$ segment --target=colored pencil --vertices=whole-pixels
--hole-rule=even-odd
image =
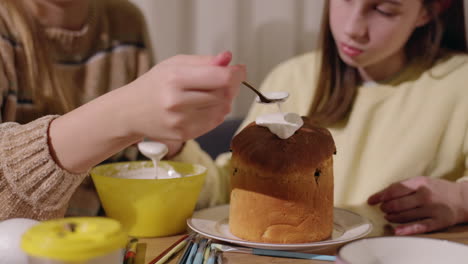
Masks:
[[[170,250],[167,254],[154,264],[162,264],[164,263],[175,254],[179,252],[182,248],[184,248],[187,243],[188,240],[186,239],[184,240],[176,246]]]
[[[134,238],[131,238],[127,245],[126,252],[124,258],[124,264],[134,264],[136,256],[137,247],[138,239]]]
[[[215,264],[216,262],[216,256],[218,251],[216,249],[212,249],[209,256],[207,260],[207,264]]]
[[[196,237],[197,236],[192,234],[188,239],[188,242],[185,249],[183,254],[182,255],[179,259],[178,264],[185,264],[191,251],[191,249],[195,241]]]
[[[326,261],[336,261],[336,256],[327,255],[323,255],[297,252],[287,251],[271,250],[267,249],[253,249],[252,251],[254,255],[267,256],[282,257],[287,258],[308,259]]]
[[[184,242],[186,243],[189,236],[190,235],[185,235],[175,242],[149,263],[149,264],[164,263],[162,262],[158,262],[161,260],[167,256],[168,256],[165,260],[165,261],[172,255],[169,255],[169,253],[173,254],[177,252],[172,250],[177,247],[178,250],[182,249],[185,244],[181,247],[180,248],[180,244]]]
[[[193,263],[193,261],[195,257],[198,247],[199,244],[201,239],[197,237],[194,242],[192,246],[189,254],[186,260],[185,264],[189,264]]]
[[[336,256],[314,254],[288,251],[273,250],[265,249],[250,248],[230,246],[222,244],[217,244],[211,243],[212,249],[217,249],[224,252],[243,253],[265,256],[282,257],[286,258],[309,259],[327,261],[336,261]]]
[[[206,246],[207,246],[208,240],[204,238],[200,241],[197,251],[197,252],[194,259],[192,263],[195,264],[203,264],[203,260]]]
[[[203,264],[207,264],[211,251],[211,239],[208,239],[207,246],[206,244],[203,260]]]

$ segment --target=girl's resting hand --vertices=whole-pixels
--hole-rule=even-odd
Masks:
[[[457,183],[439,179],[434,179],[422,176],[418,176],[410,179],[393,184],[381,191],[369,197],[368,202],[371,205],[381,204],[380,208],[386,214],[385,217],[389,222],[403,224],[395,227],[395,234],[400,235],[406,235],[430,232],[451,226],[468,220],[468,201],[464,199],[468,186],[466,182]]]

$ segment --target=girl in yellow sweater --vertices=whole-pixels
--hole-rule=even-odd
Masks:
[[[388,223],[396,223],[395,233],[401,235],[429,232],[468,221],[468,182],[463,181],[468,175],[468,57],[465,53],[465,32],[462,1],[436,0],[330,0],[325,2],[325,9],[320,47],[318,51],[299,56],[283,63],[271,72],[261,87],[264,92],[289,91],[290,97],[282,106],[283,112],[294,112],[311,118],[329,128],[336,142],[337,154],[334,159],[335,193],[334,202],[337,207],[349,208],[372,219],[376,225],[375,234],[383,233],[382,227]],[[216,196],[229,196],[228,184],[222,185],[230,179],[229,153],[217,158],[217,168],[210,176],[220,182],[220,190],[210,192]],[[241,128],[262,114],[277,110],[275,105],[269,106],[254,103]],[[181,154],[196,156],[196,146],[188,144]],[[208,167],[210,159],[204,159]]]
[[[326,2],[320,52],[305,54],[282,64],[271,73],[262,86],[263,91],[288,90],[292,96],[283,106],[284,111],[306,115],[329,128],[335,140],[338,152],[335,158],[335,205],[353,209],[366,215],[374,220],[378,227],[387,221],[398,224],[393,231],[399,235],[429,232],[468,221],[468,183],[462,181],[468,174],[468,58],[465,54],[465,30],[463,16],[463,1],[433,0],[395,1],[377,0],[331,0]],[[244,124],[251,121],[260,114],[270,111],[266,106],[254,105]]]

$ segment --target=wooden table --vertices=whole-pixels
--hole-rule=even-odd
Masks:
[[[156,238],[140,239],[138,244],[136,264],[147,264],[173,243],[179,239],[181,235],[175,236],[160,238]],[[239,263],[259,264],[268,263],[281,264],[285,263],[310,264],[330,263],[330,262],[310,260],[306,260],[258,256],[238,253],[223,253],[223,263],[230,263],[228,264]],[[468,225],[459,225],[443,231],[427,234],[419,235],[417,236],[443,239],[461,243],[468,244]],[[337,246],[333,248],[329,248],[323,251],[317,252],[319,254],[328,254],[332,255],[336,253]],[[180,254],[170,261],[166,263],[176,264]]]

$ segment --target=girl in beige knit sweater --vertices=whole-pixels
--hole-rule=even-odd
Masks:
[[[152,62],[144,20],[140,11],[127,0],[67,0],[63,1],[47,0],[0,0],[0,69],[0,97],[0,122],[12,121],[24,124],[43,116],[51,114],[63,114],[105,93],[129,83],[148,70]],[[67,215],[95,215],[99,207],[99,201],[88,176],[72,198]],[[128,148],[112,157],[113,160],[134,159],[137,152],[135,148]]]
[[[223,53],[216,58],[189,56],[178,56],[161,63],[139,79],[132,81],[150,68],[151,57],[147,45],[142,16],[134,6],[123,0],[78,1],[74,0],[55,1],[49,0],[1,0],[0,6],[0,220],[15,217],[26,217],[40,219],[56,218],[64,215],[69,199],[87,174],[88,169],[146,136],[170,145],[175,141],[179,142],[199,136],[221,122],[229,109],[232,98],[246,71],[240,66],[225,67],[230,62],[230,53]],[[98,96],[119,87],[123,87],[94,100]],[[69,111],[83,104],[79,109]],[[51,114],[65,114],[60,117]]]
[[[16,217],[43,219],[62,217],[72,194],[86,175],[89,169],[118,151],[147,137],[168,144],[194,138],[219,125],[230,110],[231,103],[241,82],[245,77],[245,68],[241,66],[227,66],[231,59],[231,53],[223,53],[215,57],[187,56],[180,55],[164,61],[133,82],[98,98],[62,116],[46,116],[24,125],[10,122],[0,124],[0,220]]]

